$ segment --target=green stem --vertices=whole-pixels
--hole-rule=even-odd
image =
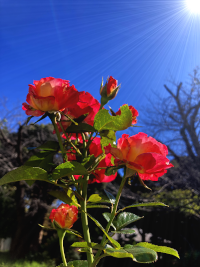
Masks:
[[[87,198],[87,188],[89,177],[90,176],[86,176],[85,178],[84,176],[85,182],[83,185],[82,196],[85,199],[82,201],[80,201],[81,207],[82,212],[81,213],[82,224],[83,230],[84,239],[89,245],[91,242],[91,241],[89,229],[88,223],[87,210],[86,204]],[[87,256],[88,266],[90,266],[92,264],[93,260],[92,248],[90,248],[88,254],[87,252]]]
[[[87,148],[86,150],[87,145],[86,141],[86,137],[84,133],[81,133],[83,141],[83,157],[86,158],[87,156]]]
[[[76,125],[78,125],[78,123],[76,122],[66,114],[65,114],[62,112],[60,112],[61,114],[67,118],[68,118],[68,120],[72,122]]]
[[[115,217],[118,205],[122,190],[124,186],[127,179],[127,178],[124,173],[124,177],[123,177],[117,194],[115,202],[111,215],[110,220],[107,225],[105,230],[106,232],[107,233],[108,233],[111,225]],[[96,267],[95,262],[97,262],[97,258],[100,256],[101,252],[101,250],[98,250],[97,254],[95,256],[94,261],[92,265],[89,267]],[[101,245],[104,246],[106,240],[106,236],[104,233],[101,243]]]
[[[92,166],[90,166],[90,170],[89,171],[90,173],[98,166],[100,162],[105,156],[105,154],[103,153],[99,155],[95,160],[95,164]]]
[[[59,124],[62,130],[65,135],[66,139],[75,150],[78,154],[82,156],[81,152],[80,151],[71,141],[68,137],[63,127],[61,122],[59,122]]]
[[[64,251],[63,242],[66,231],[62,229],[58,229],[57,227],[57,232],[59,239],[60,251],[62,259],[64,266],[67,266],[67,264]]]
[[[90,244],[91,242],[90,234],[89,229],[88,222],[86,202],[87,200],[87,189],[89,177],[89,175],[85,175],[87,176],[84,176],[84,181],[83,186],[81,191],[83,199],[83,200],[80,201],[81,207],[81,216],[82,224],[84,239],[86,242]],[[82,132],[83,144],[83,157],[85,158],[87,157],[87,153],[86,146],[87,145],[85,136]],[[89,266],[92,264],[93,260],[92,248],[90,248],[88,254],[87,252],[87,256],[88,266]]]
[[[62,141],[59,130],[58,131],[58,127],[55,121],[55,115],[53,114],[49,114],[49,118],[50,118],[54,127],[58,140],[62,154],[63,155],[63,159],[66,159],[67,156],[66,153],[65,149],[64,149]]]

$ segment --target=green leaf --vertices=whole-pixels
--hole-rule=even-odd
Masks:
[[[76,207],[80,206],[77,202],[75,195],[73,193],[71,197],[64,191],[50,191],[49,194],[60,200],[65,203],[71,205],[78,206]]]
[[[67,267],[88,267],[88,261],[86,260],[74,260],[76,261],[72,261],[68,262],[68,263]]]
[[[130,253],[126,252],[123,248],[121,249],[107,248],[106,250],[105,248],[105,253],[110,256],[117,258],[132,258],[133,260],[133,255]]]
[[[157,260],[157,253],[155,251],[148,248],[146,248],[138,246],[129,245],[125,245],[123,249],[127,252],[132,254],[133,256],[133,260],[140,263],[149,263],[153,262]]]
[[[38,122],[44,119],[48,116],[48,115],[47,111],[43,116],[39,118],[36,122],[30,124],[34,125]]]
[[[101,200],[102,199],[98,194],[94,194],[90,196],[88,200],[88,202],[97,202]]]
[[[118,231],[130,224],[138,220],[143,218],[144,217],[140,217],[132,213],[127,212],[123,212],[118,215],[116,219],[114,219],[113,223],[116,228],[116,231]]]
[[[89,204],[88,203],[87,208],[105,208],[109,209],[111,208],[105,205],[97,205],[93,204]]]
[[[155,206],[164,206],[168,207],[169,206],[161,202],[150,202],[148,203],[140,203],[131,205],[123,208],[119,210],[118,210],[117,214],[118,213],[128,208],[140,207]]]
[[[45,230],[57,230],[54,228],[46,227],[40,224],[38,224],[39,226]]]
[[[110,130],[111,131],[107,130],[106,131],[102,131],[100,135],[101,137],[101,141],[100,141],[103,152],[105,152],[105,151],[104,147],[110,144],[111,144],[112,148],[113,146],[116,147],[116,136],[114,131]]]
[[[30,186],[32,186],[34,184],[35,180],[31,180],[33,181],[26,181],[26,183]]]
[[[131,229],[123,229],[125,230],[116,231],[112,231],[112,233],[123,234],[134,234],[135,232],[135,230]]]
[[[103,232],[109,240],[111,243],[115,248],[120,248],[121,247],[119,243],[108,235],[105,230],[99,222],[89,214],[87,212],[87,214],[95,223]]]
[[[116,199],[115,198],[113,195],[104,189],[104,191],[109,199],[110,203],[115,204]]]
[[[29,160],[23,165],[35,167],[39,167],[48,171],[54,166],[53,161],[53,157],[55,154],[55,152],[49,151],[48,152],[44,151],[41,151],[29,158]]]
[[[88,253],[89,252],[90,254],[90,248],[80,248],[76,251],[83,253],[84,251],[84,253]]]
[[[94,119],[94,128],[99,132],[103,130],[113,130],[115,131],[124,130],[131,126],[132,124],[132,113],[129,108],[128,105],[123,105],[125,106],[120,107],[121,113],[121,115],[113,116],[110,115],[108,110],[104,109],[101,109],[96,115]]]
[[[92,243],[94,242],[89,243],[85,242],[75,242],[70,246],[74,247],[87,248],[99,249],[103,250],[105,248],[102,246],[97,243]]]
[[[59,143],[55,141],[48,141],[42,145],[36,148],[38,149],[50,151],[58,151],[59,147]]]
[[[60,225],[56,222],[58,221],[53,220],[52,223],[53,227],[57,230],[58,237],[59,235],[63,235],[65,233],[72,234],[77,236],[81,238],[82,238],[81,234],[77,231],[73,229],[67,228],[60,228]]]
[[[39,167],[38,166],[41,162],[42,161],[50,154],[53,152],[40,151],[29,158],[24,165],[35,167]]]
[[[39,167],[46,170],[46,171],[50,171],[54,166],[55,168],[55,164],[53,162],[53,158],[55,154],[55,152],[53,152],[49,154],[38,166]]]
[[[67,189],[64,189],[67,195],[71,200],[72,198],[73,203],[78,204],[78,202],[75,195],[76,195],[77,191],[76,193],[76,189],[74,192],[69,186]]]
[[[79,123],[78,125],[72,124],[66,129],[66,132],[69,133],[73,133],[88,132],[95,132],[96,130],[91,125],[84,123]]]
[[[110,205],[110,201],[109,198],[105,195],[101,193],[99,195],[101,198],[102,199],[97,202],[93,202],[93,203],[98,204],[105,203],[109,203]],[[92,205],[94,204],[90,204],[88,205]]]
[[[88,174],[88,173],[84,166],[83,166],[79,163],[75,161],[70,161],[72,162],[67,161],[67,162],[60,164],[58,167],[57,166],[53,172],[52,177],[55,181],[56,180],[60,178],[65,176],[76,175],[83,175]]]
[[[28,125],[29,121],[35,116],[30,116],[27,118],[26,125]]]
[[[0,179],[0,185],[23,180],[31,180],[29,181],[38,180],[47,181],[48,183],[48,175],[46,171],[40,168],[36,167],[32,167],[23,165],[23,166],[11,171],[5,175]]]
[[[133,259],[133,261],[135,261],[141,263],[149,263],[153,262],[157,260],[157,256],[156,252],[152,250],[147,248],[137,247],[137,249],[135,249],[136,247],[131,245],[127,245],[120,249],[109,248],[105,249],[105,253],[111,256],[118,258],[125,258],[129,257]]]
[[[102,214],[104,218],[105,218],[107,222],[109,222],[111,217],[111,213],[106,212]],[[116,228],[112,222],[111,225],[114,229],[115,231],[116,229]]]
[[[96,158],[95,159],[94,155],[89,155],[85,158],[84,158],[81,164],[87,169],[94,163]]]
[[[65,229],[65,231],[66,233],[75,235],[81,238],[82,238],[81,234],[77,231],[73,229]]]
[[[168,254],[172,255],[178,258],[180,258],[178,253],[177,250],[174,249],[169,247],[164,246],[160,246],[154,245],[150,243],[145,242],[141,242],[136,245],[134,246],[138,246],[148,248],[154,250],[154,251]]]

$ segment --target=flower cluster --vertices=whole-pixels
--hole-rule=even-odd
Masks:
[[[94,126],[94,120],[95,116],[104,104],[115,97],[119,89],[117,82],[111,75],[105,85],[101,85],[100,93],[102,97],[101,100],[101,105],[90,93],[77,91],[74,85],[70,86],[69,81],[50,77],[44,78],[38,81],[34,81],[34,85],[29,85],[29,92],[26,99],[28,103],[23,103],[23,107],[27,115],[40,116],[46,113],[61,112],[61,118],[57,125],[60,132],[63,132],[63,137],[67,136],[71,143],[68,143],[68,148],[66,152],[68,156],[68,161],[73,161],[77,160],[77,154],[72,143],[75,142],[79,150],[83,147],[83,142],[81,133],[66,133],[67,129],[74,121],[83,123]],[[109,182],[116,178],[116,174],[106,176],[105,171],[107,167],[114,166],[111,161],[112,157],[116,158],[114,162],[115,166],[123,165],[130,169],[135,170],[143,180],[156,180],[166,172],[168,168],[173,166],[166,157],[168,153],[167,147],[159,142],[143,133],[139,133],[130,137],[126,133],[119,139],[116,147],[111,144],[105,146],[105,153],[94,169],[91,173],[91,177],[88,183],[98,182],[96,183]],[[104,147],[102,147],[100,136],[85,142],[90,142],[88,149],[88,153],[96,158],[103,154]],[[139,113],[134,107],[130,105],[129,109],[132,115],[132,124],[136,124]],[[121,116],[121,108],[115,113],[111,115],[115,116]],[[81,176],[75,175],[76,180]],[[90,133],[84,133],[89,135]]]
[[[147,180],[156,181],[173,166],[167,157],[168,151],[167,147],[146,134],[141,132],[132,136],[125,134],[117,140],[115,132],[125,130],[137,123],[138,112],[132,105],[124,104],[115,113],[110,106],[108,111],[105,106],[108,102],[116,97],[120,87],[117,80],[110,76],[105,84],[101,83],[100,90],[101,98],[100,102],[88,92],[79,92],[68,80],[56,79],[52,77],[43,78],[38,81],[34,81],[34,85],[29,85],[29,92],[26,99],[28,103],[23,103],[23,109],[29,117],[28,121],[33,117],[42,116],[39,120],[49,117],[54,127],[54,132],[57,136],[58,141],[52,141],[40,146],[37,158],[38,168],[28,166],[17,169],[17,181],[27,176],[27,167],[30,171],[32,180],[37,180],[41,173],[42,180],[48,182],[61,189],[49,193],[64,202],[56,209],[52,209],[49,217],[52,223],[53,229],[56,230],[59,238],[60,250],[63,262],[62,266],[67,266],[63,245],[63,240],[66,233],[82,237],[78,231],[71,229],[78,218],[78,212],[80,213],[84,242],[75,242],[72,246],[82,248],[87,254],[87,260],[83,265],[96,266],[99,260],[106,255],[122,258],[129,257],[138,262],[145,263],[155,262],[157,258],[157,246],[154,252],[154,245],[146,248],[146,243],[140,243],[139,246],[127,244],[124,248],[109,235],[110,226],[116,227],[116,231],[120,233],[123,226],[141,218],[131,213],[123,212],[124,208],[130,209],[133,205],[118,209],[118,205],[122,190],[127,180],[135,175],[146,188],[148,187],[141,180]],[[124,168],[124,176],[121,181],[116,197],[105,190],[106,196],[95,194],[88,196],[88,184],[97,183],[108,183],[115,179],[119,168]],[[88,216],[104,233],[101,243],[93,248],[91,240],[88,221]],[[87,212],[88,208],[109,208],[111,212],[103,214],[108,223],[104,230],[99,222]],[[56,166],[52,156],[58,156],[58,153],[62,154],[63,161],[60,165]],[[68,265],[72,266],[82,265],[82,261],[73,261]],[[155,203],[141,203],[133,206],[149,206]],[[166,252],[178,256],[176,251],[170,249]],[[14,174],[9,176],[14,181],[15,169]],[[5,175],[0,181],[6,181]],[[113,246],[104,246],[109,242]],[[103,246],[105,255],[101,255]],[[138,248],[142,251],[138,257]],[[99,249],[94,257],[95,249]],[[164,205],[158,202],[154,205]]]

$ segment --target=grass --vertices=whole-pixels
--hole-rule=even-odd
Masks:
[[[55,263],[54,261],[42,262],[35,261],[21,260],[13,261],[9,259],[9,257],[8,253],[0,253],[0,267],[55,267]]]
[[[56,265],[49,265],[49,263],[40,263],[35,261],[29,262],[31,261],[18,261],[14,263],[8,263],[4,262],[0,263],[0,267],[47,267],[51,266],[53,267]]]

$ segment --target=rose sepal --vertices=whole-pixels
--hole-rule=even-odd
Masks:
[[[77,231],[73,229],[64,227],[64,228],[59,225],[54,219],[52,223],[53,228],[48,229],[51,230],[55,229],[57,232],[58,234],[58,231],[61,236],[61,233],[65,233],[63,234],[69,233],[73,234],[81,238],[82,238],[81,234]]]
[[[102,96],[101,99],[101,108],[105,105],[111,100],[115,98],[119,90],[121,85],[117,86],[110,95],[107,95],[107,83],[103,88],[101,95]]]

